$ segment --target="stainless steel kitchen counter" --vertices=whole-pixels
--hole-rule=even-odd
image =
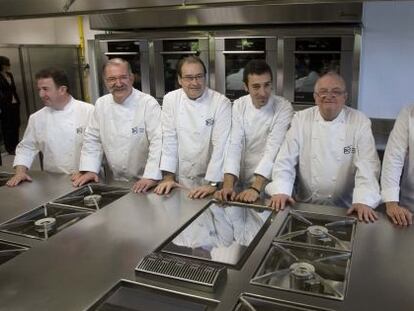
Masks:
[[[17,242],[31,246],[31,249],[0,266],[0,310],[84,310],[91,305],[121,278],[141,281],[150,284],[220,300],[217,310],[232,310],[241,292],[248,292],[335,310],[410,310],[414,304],[414,297],[411,293],[414,282],[414,274],[410,272],[414,256],[413,240],[414,228],[395,228],[382,213],[378,222],[374,224],[358,224],[354,243],[347,294],[344,301],[337,301],[279,290],[261,288],[248,284],[287,214],[285,210],[277,215],[257,246],[240,270],[229,269],[227,281],[214,294],[161,283],[155,280],[137,279],[133,270],[141,259],[154,250],[207,204],[207,200],[188,200],[185,191],[177,190],[167,197],[161,197],[153,194],[145,195],[130,193],[102,209],[60,232],[46,241],[38,241],[2,233],[0,239]],[[34,181],[15,188],[0,187],[0,223],[5,221],[73,190],[67,176],[40,173],[32,173]],[[302,204],[297,204],[297,209],[344,216],[344,209]]]

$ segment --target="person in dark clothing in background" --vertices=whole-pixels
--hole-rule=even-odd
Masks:
[[[10,59],[4,56],[0,56],[0,111],[1,109],[0,117],[5,148],[8,153],[14,155],[15,153],[15,149],[19,141],[20,113],[19,109],[20,103],[17,93],[12,73],[10,71]]]

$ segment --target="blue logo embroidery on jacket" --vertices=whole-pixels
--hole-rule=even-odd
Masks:
[[[213,126],[214,124],[214,118],[210,118],[205,120],[206,126]]]
[[[356,152],[356,148],[351,145],[347,146],[345,146],[344,149],[344,154],[354,154]]]
[[[138,128],[138,126],[136,126],[132,128],[131,131],[133,135],[137,135],[138,133],[141,134],[145,132],[145,129],[143,128]]]

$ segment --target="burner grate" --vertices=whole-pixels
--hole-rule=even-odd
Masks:
[[[160,253],[152,253],[144,258],[138,265],[136,269],[137,272],[155,275],[177,280],[188,282],[202,286],[202,287],[215,288],[220,280],[226,276],[226,268],[223,266],[213,265],[209,265]]]
[[[0,265],[12,259],[18,255],[28,250],[29,248],[27,247],[12,243],[0,240]]]
[[[64,196],[52,201],[52,203],[64,206],[68,206],[96,210],[100,209],[129,193],[129,189],[117,187],[110,186],[101,184],[88,184]]]

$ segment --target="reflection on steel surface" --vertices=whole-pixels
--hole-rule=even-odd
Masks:
[[[164,252],[221,263],[235,266],[241,264],[242,261],[255,246],[254,240],[259,239],[268,225],[272,211],[247,205],[238,204],[222,205],[210,202],[200,215],[187,225],[171,238],[161,250]]]

